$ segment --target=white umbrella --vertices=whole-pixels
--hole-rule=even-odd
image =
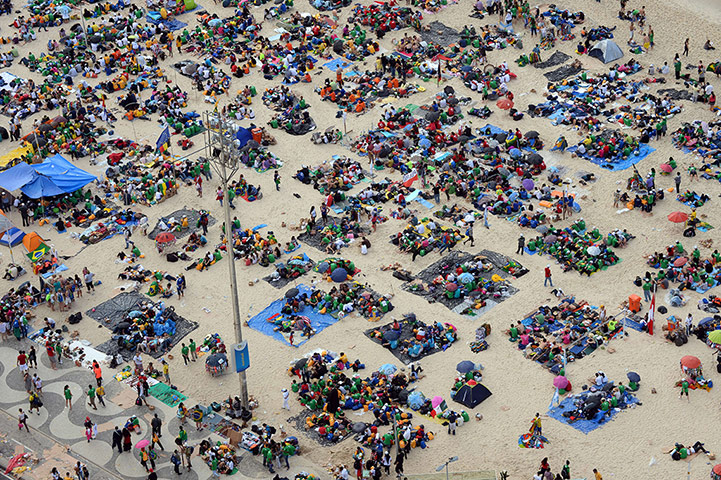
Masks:
[[[599,247],[594,245],[588,248],[587,251],[589,255],[596,256],[600,254],[601,252],[600,248]]]

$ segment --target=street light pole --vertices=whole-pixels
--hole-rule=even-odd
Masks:
[[[239,152],[233,143],[232,138],[226,138],[226,130],[229,125],[228,120],[217,112],[213,113],[205,112],[204,117],[206,129],[206,147],[207,157],[220,177],[223,190],[223,201],[225,221],[225,237],[226,241],[231,289],[231,300],[236,341],[239,344],[243,342],[238,295],[238,289],[234,258],[230,202],[228,191],[228,180],[238,171]],[[241,402],[244,408],[249,409],[246,372],[242,370],[239,374]]]
[[[450,457],[445,463],[441,465],[436,468],[436,471],[439,472],[445,468],[446,476],[446,480],[449,480],[449,472],[448,465],[458,460],[458,456],[452,456],[454,457]]]

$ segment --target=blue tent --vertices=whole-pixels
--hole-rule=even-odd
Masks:
[[[0,173],[0,186],[6,190],[11,192],[19,189],[34,179],[37,175],[34,169],[26,163],[22,162]]]
[[[37,198],[74,192],[98,178],[81,169],[65,159],[61,155],[57,154],[39,164],[31,165],[21,163],[5,171],[0,173],[0,187],[10,191],[21,189],[24,193],[32,198]]]
[[[0,245],[12,247],[17,245],[21,243],[26,234],[21,230],[15,227],[13,227],[5,233],[0,240]]]
[[[236,135],[236,139],[240,141],[239,148],[244,147],[248,142],[248,141],[252,139],[252,131],[246,128],[240,127]]]
[[[97,181],[97,177],[74,165],[59,154],[57,154],[40,163],[32,166],[36,172],[49,178],[65,193],[70,193],[75,191],[93,181]]]
[[[44,176],[38,175],[35,179],[23,186],[20,190],[27,196],[34,199],[44,197],[48,197],[67,193],[57,185],[49,178]]]

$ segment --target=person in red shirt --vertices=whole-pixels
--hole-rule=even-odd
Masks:
[[[544,274],[545,274],[544,287],[545,287],[549,282],[551,287],[553,287],[552,279],[552,275],[550,267],[550,263],[545,267]]]
[[[19,368],[21,375],[24,375],[28,370],[27,356],[25,352],[25,351],[20,350],[19,355],[18,354],[16,363]]]

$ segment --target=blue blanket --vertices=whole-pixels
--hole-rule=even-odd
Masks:
[[[627,169],[643,160],[655,150],[647,144],[640,144],[638,150],[631,155],[627,159],[611,160],[592,156],[587,153],[582,156],[582,157],[591,162],[604,168],[607,168],[612,171],[618,171]],[[577,150],[577,146],[568,147],[567,151],[574,152]]]
[[[547,413],[549,416],[582,432],[587,434],[605,424],[611,420],[621,411],[612,407],[608,412],[599,411],[597,415],[590,420],[583,418],[570,422],[568,418],[563,416],[564,412],[574,410],[573,400],[577,397],[566,397],[559,405],[550,409]],[[629,405],[638,403],[638,399],[627,391],[625,398],[619,402],[619,408],[624,409]],[[583,396],[586,392],[579,394]]]
[[[281,311],[286,302],[284,298],[273,302],[266,308],[248,321],[249,327],[273,338],[287,345],[291,345],[288,340],[286,335],[279,330],[275,330],[276,325],[267,320],[278,315],[282,316]],[[305,316],[309,318],[313,330],[317,333],[337,322],[339,320],[328,314],[321,314],[311,307],[307,307],[296,315],[301,316]],[[302,336],[302,331],[298,330],[294,330],[294,342],[292,346],[298,347],[308,341],[308,338]],[[309,296],[312,290],[308,287],[300,283],[297,287],[300,294],[307,293]]]

